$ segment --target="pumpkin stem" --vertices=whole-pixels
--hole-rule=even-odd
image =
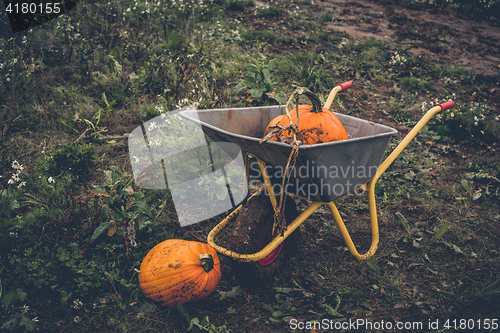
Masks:
[[[315,94],[307,88],[305,87],[298,87],[296,91],[298,94],[302,94],[309,98],[312,104],[312,108],[310,112],[320,113],[322,110],[321,102],[316,94]]]
[[[200,254],[198,257],[201,266],[207,273],[211,271],[212,270],[214,266],[214,262],[213,258],[211,254]]]

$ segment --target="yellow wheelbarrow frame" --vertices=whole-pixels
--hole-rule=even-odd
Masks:
[[[377,181],[380,177],[432,117],[437,113],[455,106],[454,101],[450,101],[435,106],[428,111],[408,134],[378,168],[374,177],[359,187],[368,193],[368,200],[372,241],[369,250],[363,254],[359,254],[343,221],[336,206],[333,201],[327,202],[314,202],[306,209],[280,234],[276,236],[261,250],[252,254],[242,254],[227,249],[215,243],[215,238],[241,210],[243,204],[239,206],[222,221],[212,229],[207,238],[207,243],[216,249],[219,253],[232,258],[241,262],[249,262],[258,261],[266,257],[282,243],[286,239],[310,216],[322,205],[327,205],[331,212],[343,238],[351,254],[359,260],[365,260],[373,256],[378,248],[379,238],[379,231],[375,198],[375,186]],[[250,200],[266,188],[270,194],[273,193],[271,181],[267,172],[265,162],[253,155],[249,154],[256,158],[266,186],[263,186],[248,199]],[[351,86],[350,82],[337,85],[331,92],[324,106],[329,109],[337,93]],[[275,210],[277,206],[276,196],[270,195],[270,199]]]

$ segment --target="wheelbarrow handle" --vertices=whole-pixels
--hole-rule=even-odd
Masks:
[[[352,82],[350,81],[346,81],[348,82],[341,83],[336,85],[331,91],[323,108],[330,109],[332,103],[335,98],[337,93],[349,88],[352,87]]]
[[[450,100],[450,101],[444,103],[438,104],[435,106],[439,106],[441,107],[441,111],[442,111],[455,107],[455,103],[454,102]]]
[[[341,83],[336,85],[336,87],[340,86],[342,88],[341,92],[342,91],[351,87],[352,87],[352,81],[346,81],[348,82]]]
[[[413,139],[427,123],[435,114],[455,106],[455,104],[452,100],[444,103],[438,104],[431,108],[427,112],[419,121],[415,126],[406,136],[399,144],[389,156],[383,162],[379,167],[375,175],[372,179],[371,183],[375,183],[376,181]],[[362,188],[366,190],[366,184],[364,184]]]

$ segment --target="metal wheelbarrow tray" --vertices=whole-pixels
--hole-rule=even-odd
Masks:
[[[330,209],[343,238],[351,254],[359,259],[366,259],[373,256],[378,246],[379,236],[375,197],[375,184],[378,179],[423,127],[436,113],[455,106],[454,102],[450,101],[436,106],[429,110],[389,156],[381,163],[386,148],[391,136],[396,135],[397,131],[390,127],[346,115],[336,113],[348,133],[349,140],[300,146],[295,166],[289,182],[292,186],[284,189],[286,193],[294,194],[306,197],[314,201],[280,234],[275,236],[272,241],[258,252],[253,254],[240,254],[224,248],[215,243],[215,238],[239,212],[243,205],[238,207],[213,229],[207,237],[207,242],[219,252],[242,262],[257,261],[263,265],[270,264],[278,254],[284,240],[308,218],[320,205],[327,205]],[[266,187],[269,193],[279,194],[273,190],[273,185],[281,184],[281,176],[286,166],[292,148],[288,144],[271,141],[259,143],[269,122],[277,116],[285,114],[285,106],[269,106],[265,107],[232,108],[208,110],[189,110],[179,112],[180,116],[199,125],[210,138],[217,142],[230,142],[239,148],[244,155],[247,164],[247,154],[255,157],[266,186],[253,194],[255,196]],[[357,189],[361,189],[367,192],[372,236],[371,246],[365,254],[359,254],[333,201]],[[276,210],[276,196],[268,196]],[[237,156],[240,151],[226,151],[231,156]],[[333,94],[345,89],[341,87],[336,91],[332,90]]]
[[[347,194],[365,183],[374,176],[379,166],[386,147],[391,137],[397,134],[396,130],[390,127],[346,115],[336,114],[343,124],[349,136],[348,140],[310,145],[304,145],[300,146],[295,168],[292,172],[287,192],[317,201],[329,202]],[[283,106],[260,107],[238,108],[192,111],[181,111],[181,116],[200,125],[205,133],[215,141],[230,142],[236,144],[244,155],[250,154],[257,157],[265,162],[272,183],[276,186],[281,184],[281,179],[278,175],[283,174],[291,151],[291,146],[280,142],[270,141],[259,143],[269,122],[278,115],[286,114]]]

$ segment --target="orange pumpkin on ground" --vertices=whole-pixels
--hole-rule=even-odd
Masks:
[[[300,124],[298,130],[303,135],[304,139],[302,143],[306,145],[336,141],[349,139],[347,133],[338,117],[328,109],[322,108],[318,97],[306,88],[302,88],[304,93],[311,101],[313,105],[301,105],[298,107]],[[280,115],[271,120],[266,130],[272,126],[278,125],[282,127],[291,123],[286,115]],[[297,124],[297,113],[295,108],[290,112],[290,116],[294,124]],[[280,136],[292,136],[291,130],[282,132]],[[269,140],[277,141],[276,136]]]
[[[140,289],[146,297],[154,301],[161,302],[163,306],[173,307],[177,305],[195,301],[206,297],[214,291],[221,278],[221,271],[220,262],[215,249],[204,243],[174,239],[170,239],[158,244],[149,251],[140,266],[139,281]]]

